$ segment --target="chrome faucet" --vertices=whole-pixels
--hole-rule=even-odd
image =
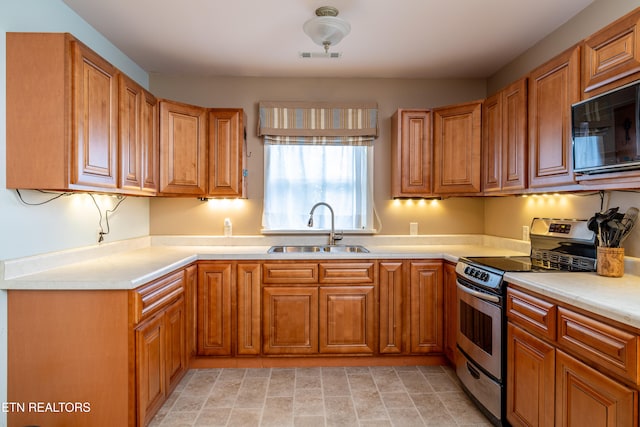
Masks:
[[[331,215],[331,231],[329,235],[329,245],[335,245],[336,240],[341,240],[344,234],[335,232],[334,219],[334,212],[331,206],[324,202],[317,202],[312,208],[309,215],[310,215],[308,223],[308,227],[313,227],[313,214],[315,210],[318,206],[323,205],[327,207],[330,211]]]

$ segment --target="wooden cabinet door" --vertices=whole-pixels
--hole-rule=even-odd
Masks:
[[[80,188],[94,188],[115,189],[117,185],[118,151],[118,70],[80,42],[72,41],[72,47],[74,62],[74,90],[73,94],[74,114],[74,138],[72,144],[72,155],[71,184]]]
[[[206,109],[200,107],[163,100],[160,104],[160,192],[170,194],[206,195],[207,164],[207,120]]]
[[[383,354],[397,354],[402,352],[403,316],[403,308],[404,270],[402,261],[385,261],[379,263],[379,352]]]
[[[555,425],[560,427],[571,426],[616,427],[631,426],[637,426],[638,407],[637,392],[605,376],[599,372],[559,350],[556,353],[557,366],[556,371],[556,420]]]
[[[616,21],[584,40],[582,46],[583,56],[582,89],[584,98],[596,95],[631,82],[638,79],[638,74],[640,70],[640,11],[636,10]]]
[[[374,286],[330,286],[320,287],[319,294],[319,353],[330,353],[371,354],[375,351],[374,290]]]
[[[119,83],[119,145],[120,161],[119,185],[126,193],[148,195],[153,195],[157,191],[158,185],[157,177],[159,165],[158,160],[159,153],[157,125],[157,99],[127,76],[120,74]]]
[[[501,94],[502,112],[502,129],[501,184],[502,190],[522,190],[526,188],[527,180],[527,138],[527,79],[523,78],[513,83],[503,90]]]
[[[160,155],[158,125],[158,101],[152,94],[147,91],[142,91],[140,127],[141,163],[141,183],[143,192],[153,194],[157,192],[159,188]]]
[[[165,311],[166,345],[166,354],[165,363],[167,387],[168,393],[172,391],[187,371],[187,348],[186,307],[184,298],[180,298],[170,305]]]
[[[121,189],[131,191],[135,194],[142,188],[141,181],[141,121],[141,104],[143,89],[136,83],[125,75],[119,74],[119,149],[120,172],[119,185]]]
[[[506,417],[512,426],[529,426],[554,427],[555,401],[555,348],[509,322],[507,334],[507,375],[506,379],[507,397]]]
[[[434,150],[434,194],[473,194],[481,192],[481,109],[482,103],[478,102],[464,104],[441,108],[434,110],[433,138]]]
[[[151,420],[147,419],[159,409],[168,393],[165,367],[166,363],[165,319],[163,311],[138,326],[135,331],[136,353],[136,377],[137,425],[144,426]]]
[[[260,293],[261,289],[260,285],[261,281],[261,264],[257,263],[240,263],[237,267],[237,354],[246,355],[256,355],[260,354],[261,348],[261,334],[260,330],[261,314],[261,298]]]
[[[496,94],[486,99],[483,105],[482,115],[483,129],[483,191],[487,193],[525,189],[527,180],[527,78],[518,80]]]
[[[398,110],[392,118],[392,139],[391,154],[392,158],[391,185],[392,197],[425,197],[432,194],[432,149],[431,126],[431,112],[427,110]]]
[[[536,188],[574,184],[573,168],[571,162],[572,157],[571,112],[571,105],[580,100],[580,85],[579,48],[573,48],[553,59],[530,73],[529,78],[528,110],[529,118],[529,187]]]
[[[263,288],[263,353],[268,354],[318,354],[318,288],[301,286],[281,287],[268,286]]]
[[[197,265],[193,264],[185,268],[185,289],[186,309],[187,353],[190,357],[196,355],[197,343],[197,327],[196,323],[197,315],[197,284],[198,282]]]
[[[410,262],[410,309],[410,352],[415,353],[438,353],[444,351],[443,342],[443,271],[442,263],[438,261],[428,261],[424,262]]]
[[[457,299],[457,279],[455,269],[455,264],[444,262],[443,292],[444,304],[444,312],[443,317],[446,321],[444,328],[444,348],[445,354],[451,364],[455,366],[457,347],[458,314]]]
[[[224,263],[212,262],[199,264],[198,269],[197,310],[197,354],[203,356],[227,356],[232,355],[233,317],[232,313],[234,291],[232,268],[232,263]]]
[[[482,163],[483,191],[486,193],[499,192],[501,189],[502,175],[502,92],[500,92],[484,100],[482,112]]]
[[[209,162],[208,185],[208,195],[214,197],[218,196],[229,197],[245,197],[244,174],[244,115],[242,109],[209,109]]]

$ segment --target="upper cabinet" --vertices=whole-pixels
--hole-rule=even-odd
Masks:
[[[242,109],[209,109],[209,161],[208,190],[207,195],[211,197],[246,197],[246,187],[244,178],[245,164],[244,148],[245,144],[244,125],[244,113]]]
[[[571,159],[572,140],[571,131],[571,105],[580,100],[580,51],[577,47],[568,50],[531,72],[529,76],[528,110],[529,120],[529,187],[533,188],[569,186],[575,183]]]
[[[433,110],[434,178],[434,193],[439,195],[474,194],[479,194],[481,190],[481,114],[482,102],[472,102],[437,109]]]
[[[204,108],[166,100],[161,100],[160,108],[160,192],[167,195],[172,194],[202,196],[206,195],[207,175],[207,110]]]
[[[482,162],[483,191],[487,194],[515,192],[526,189],[527,179],[527,79],[523,78],[515,82],[496,94],[486,99],[483,105],[482,124],[482,149],[483,153]]]
[[[582,62],[583,66],[582,81],[583,98],[587,98],[638,79],[640,71],[640,10],[636,10],[616,21],[584,40],[582,51]]]
[[[7,188],[18,188],[58,190],[88,190],[117,192],[118,183],[118,70],[68,34],[42,33],[7,33]]]
[[[431,112],[427,110],[410,110],[400,109],[393,115],[391,123],[391,194],[392,198],[413,197],[426,197],[432,195],[432,149],[431,126]]]
[[[244,164],[244,113],[242,109],[230,109],[206,108],[165,100],[161,100],[160,106],[160,192],[164,195],[190,195],[200,197],[245,197]]]
[[[119,113],[120,188],[132,194],[153,195],[157,192],[159,181],[159,150],[158,127],[158,103],[155,97],[127,76],[120,74],[119,95],[120,108]]]
[[[246,197],[244,162],[245,142],[243,109],[211,109],[165,100],[160,102],[149,92],[69,34],[63,33],[7,33],[7,188],[65,191],[78,190],[149,196],[156,195],[210,197]]]

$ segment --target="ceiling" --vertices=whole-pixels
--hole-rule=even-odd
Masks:
[[[142,68],[151,73],[209,76],[392,78],[487,78],[589,5],[592,0],[262,0],[62,0]],[[317,58],[303,59],[298,56],[300,52],[322,52],[322,47],[315,45],[302,30],[303,23],[314,16],[315,8],[326,5],[337,7],[341,16],[351,24],[351,33],[331,50],[343,53],[340,59]]]

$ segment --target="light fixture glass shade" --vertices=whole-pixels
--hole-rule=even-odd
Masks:
[[[324,47],[326,52],[330,46],[333,46],[340,42],[350,31],[351,27],[349,23],[343,19],[336,16],[330,16],[325,15],[321,16],[317,16],[307,21],[303,26],[304,32],[317,44]]]

